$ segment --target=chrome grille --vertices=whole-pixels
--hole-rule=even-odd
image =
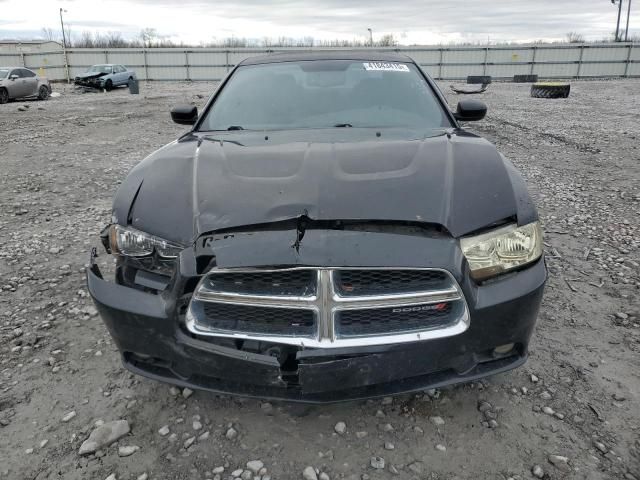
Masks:
[[[196,288],[187,315],[187,328],[196,335],[228,337],[315,347],[333,347],[398,343],[445,337],[461,333],[469,327],[468,309],[461,289],[449,272],[437,269],[338,268],[334,269],[301,267],[288,269],[214,269],[205,276]]]
[[[339,270],[335,272],[336,290],[343,296],[372,295],[391,293],[407,293],[446,288],[451,284],[446,272],[435,270]]]
[[[239,305],[228,303],[199,302],[194,305],[194,314],[205,322],[208,326],[217,330],[231,332],[240,331],[252,334],[287,335],[313,337],[315,330],[315,317],[312,310],[287,308],[266,308],[254,306]]]

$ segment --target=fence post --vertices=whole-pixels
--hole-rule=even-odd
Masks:
[[[533,52],[532,57],[530,72],[530,76],[534,74],[534,72],[536,61],[537,46],[534,45],[532,48]]]
[[[229,72],[229,52],[227,49],[225,52],[226,56],[225,67],[227,72]]]
[[[631,60],[631,56],[634,43],[632,42],[628,44],[628,53],[625,68],[624,77],[627,78],[628,76],[629,67]]]
[[[105,64],[108,64],[109,62],[109,57],[108,50],[106,50],[104,51],[105,59]]]
[[[25,56],[24,52],[21,52],[21,56],[22,66],[26,68],[25,57]]]
[[[188,81],[192,80],[190,78],[190,72],[189,57],[188,52],[189,51],[185,50],[185,60],[186,76],[186,80]]]
[[[143,48],[143,60],[145,76],[145,81],[149,81],[148,69],[147,54],[147,49],[145,48]]]
[[[580,55],[579,60],[577,73],[576,77],[578,80],[581,76],[582,65],[584,52],[584,45],[581,45],[580,48]]]
[[[483,69],[483,76],[486,76],[487,65],[489,49],[489,48],[488,44],[485,50],[484,62]]]
[[[65,70],[68,85],[70,83],[70,79],[69,66],[67,51],[66,46],[63,45],[63,58]]]
[[[442,80],[443,74],[443,64],[444,50],[442,46],[439,49],[439,70],[438,79],[441,80]]]

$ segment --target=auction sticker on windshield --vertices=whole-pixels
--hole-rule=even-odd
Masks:
[[[365,70],[372,71],[387,71],[408,72],[410,71],[408,66],[404,64],[397,63],[377,62],[364,62],[363,65]]]

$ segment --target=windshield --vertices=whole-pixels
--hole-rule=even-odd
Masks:
[[[317,60],[313,61],[288,62],[240,67],[231,77],[200,124],[201,131],[240,130],[277,130],[290,129],[348,127],[408,128],[421,130],[443,128],[452,126],[433,90],[413,63],[368,62],[348,60]]]
[[[111,66],[103,65],[94,65],[87,70],[87,72],[96,73],[110,73],[112,72],[112,68]]]
[[[0,79],[2,78],[6,78],[9,72],[9,69],[1,68],[0,69]]]

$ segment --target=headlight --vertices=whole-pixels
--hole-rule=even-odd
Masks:
[[[156,252],[161,258],[176,258],[185,247],[179,245],[129,227],[125,227],[118,225],[111,225],[109,233],[109,242],[111,250],[114,253],[132,257],[142,257],[150,255]]]
[[[543,250],[542,231],[538,221],[519,227],[511,225],[480,235],[460,239],[461,249],[469,264],[472,278],[479,280],[483,280],[533,262],[541,257]]]

